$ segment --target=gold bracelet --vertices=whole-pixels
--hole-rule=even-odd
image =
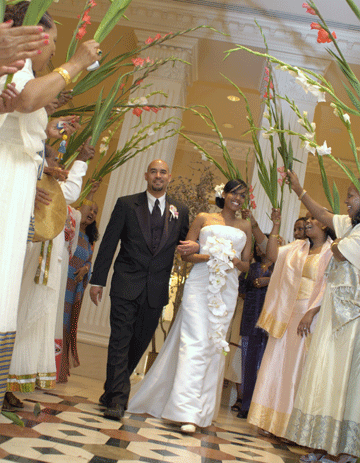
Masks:
[[[277,234],[271,234],[268,236],[273,237],[274,237],[278,239],[279,237],[279,235]]]
[[[82,203],[84,205],[91,207],[93,205],[93,201],[91,201],[85,198]]]
[[[258,225],[257,221],[255,224],[251,226],[252,228],[253,229],[254,229],[260,226]]]
[[[61,75],[65,81],[66,86],[67,85],[71,83],[71,78],[69,72],[65,69],[61,67],[57,67],[59,68],[55,68],[52,72],[55,72]]]
[[[302,191],[302,192],[298,198],[299,200],[303,200],[302,199],[307,192],[304,188]]]

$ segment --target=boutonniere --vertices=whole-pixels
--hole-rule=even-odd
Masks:
[[[175,220],[178,219],[179,215],[179,212],[178,212],[176,207],[174,205],[170,205],[169,207],[170,215],[170,221],[171,221],[173,217]]]

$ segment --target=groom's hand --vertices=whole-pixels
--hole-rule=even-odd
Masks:
[[[97,286],[91,286],[90,291],[90,297],[93,303],[97,306],[99,305],[97,304],[101,301],[103,292],[103,287]]]

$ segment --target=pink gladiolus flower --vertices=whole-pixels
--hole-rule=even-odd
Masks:
[[[273,97],[270,93],[269,96],[267,92],[265,92],[265,95],[264,93],[263,98],[267,99],[266,98],[272,99]]]
[[[90,0],[89,4],[90,8],[92,8],[96,6],[97,5],[94,0]]]
[[[125,83],[122,83],[120,86],[120,90],[121,90],[125,87]]]
[[[91,20],[90,22],[91,16],[90,18],[89,11],[91,10],[86,10],[82,18],[82,21],[86,24],[91,24]]]
[[[154,65],[154,60],[153,60],[148,57],[145,59],[145,62],[152,65],[153,63]]]
[[[249,188],[249,193],[252,193],[254,190],[254,188],[251,184]]]
[[[150,110],[154,112],[154,113],[158,113],[156,112],[160,111],[161,108],[151,107],[150,106]]]
[[[86,33],[86,26],[84,25],[80,27],[76,35],[76,39],[79,40],[81,40],[84,36]]]
[[[136,67],[140,67],[144,65],[145,60],[143,58],[137,57],[138,58],[134,58],[131,60],[134,66]]]
[[[281,173],[285,172],[285,167],[283,166],[279,167],[278,166],[277,170],[280,174]]]
[[[332,41],[329,35],[325,30],[321,28],[318,32],[317,42],[320,43],[329,43]],[[332,36],[336,39],[337,37],[334,31],[332,34]]]
[[[256,207],[256,202],[255,201],[251,201],[251,203],[250,204],[252,209],[256,209],[257,205]]]
[[[311,29],[314,30],[314,29],[319,30],[321,29],[321,25],[320,24],[316,22],[312,22],[310,25]]]
[[[157,35],[154,37],[154,40],[158,40],[162,38],[161,34],[157,33],[159,34],[155,34]]]
[[[278,182],[281,187],[282,185],[284,180],[281,178],[280,178],[276,181]]]
[[[308,3],[303,3],[302,6],[304,8],[306,8],[306,12],[313,15],[317,15],[316,14],[315,10],[308,5]]]
[[[150,44],[155,40],[153,38],[149,37],[145,42],[145,44]]]
[[[249,199],[252,200],[256,199],[255,198],[255,197],[251,192],[249,195]]]
[[[140,116],[142,113],[143,112],[141,108],[137,107],[133,109],[132,113],[138,117],[140,117]]]

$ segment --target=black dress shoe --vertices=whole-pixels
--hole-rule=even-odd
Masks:
[[[120,421],[121,419],[124,415],[124,406],[119,404],[115,404],[114,406],[109,407],[108,406],[104,412],[104,417],[107,418]]]
[[[241,418],[246,419],[248,415],[248,412],[250,411],[246,410],[240,410],[238,414],[237,415],[238,418]]]

